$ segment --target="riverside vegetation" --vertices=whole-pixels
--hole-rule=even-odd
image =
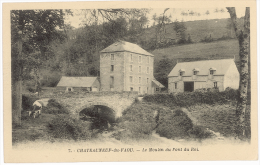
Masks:
[[[110,137],[118,140],[124,143],[138,142],[139,141],[152,139],[152,134],[154,131],[161,136],[170,139],[176,140],[180,139],[201,141],[215,136],[208,130],[212,130],[219,133],[225,137],[233,137],[235,134],[235,109],[236,104],[237,90],[228,89],[222,92],[214,91],[199,91],[175,94],[167,94],[145,95],[142,102],[137,100],[127,109],[123,113],[122,117],[118,118],[113,127],[107,131],[113,132]],[[43,108],[42,118],[31,119],[27,117],[24,111],[22,126],[13,128],[13,144],[23,141],[33,141],[40,139],[53,142],[66,139],[78,141],[79,140],[89,140],[102,138],[102,129],[93,127],[93,122],[74,119],[68,114],[68,110],[53,99],[50,99],[46,107]],[[23,106],[28,109],[32,103],[36,98],[27,96],[23,96]],[[194,123],[194,119],[191,119],[183,110],[183,108],[187,109],[188,111],[198,122]],[[250,129],[250,120],[247,125]]]

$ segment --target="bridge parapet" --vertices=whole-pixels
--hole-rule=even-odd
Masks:
[[[76,92],[74,93],[68,93],[60,94],[56,95],[55,99],[68,109],[71,115],[77,118],[79,117],[79,112],[84,109],[91,106],[96,105],[100,105],[108,107],[115,111],[115,117],[117,118],[121,116],[123,111],[127,108],[134,102],[138,95],[138,93],[136,92],[94,92],[90,93],[82,92]]]

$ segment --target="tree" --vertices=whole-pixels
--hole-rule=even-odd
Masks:
[[[192,20],[192,16],[195,14],[194,11],[191,10],[189,13],[190,16],[191,14],[191,22]]]
[[[53,40],[60,37],[61,33],[58,32],[56,28],[58,27],[62,28],[63,22],[63,10],[12,10],[10,14],[11,14],[11,30],[12,66],[11,64],[12,70],[12,115],[13,123],[20,125],[21,123],[21,117],[22,91],[22,87],[23,73],[25,68],[25,64],[31,62],[26,60],[31,59],[22,57],[28,54],[33,55],[37,55],[37,57],[32,57],[38,59],[38,64],[41,57],[41,59],[45,60],[48,58],[48,54],[44,54],[48,49],[48,44]],[[39,65],[35,65],[36,73],[39,74]],[[37,89],[39,80],[37,80],[36,80]],[[39,55],[38,51],[40,52],[41,56]],[[38,76],[34,76],[38,79]]]
[[[158,42],[158,38],[159,40],[160,44],[164,38],[165,39],[166,30],[165,27],[166,23],[172,22],[171,21],[171,16],[172,15],[168,16],[164,14],[170,9],[168,8],[166,8],[163,13],[162,16],[156,17],[156,13],[153,17],[153,18],[157,23],[155,30],[156,45]]]
[[[166,56],[163,56],[163,57],[158,63],[155,68],[155,78],[160,82],[167,88],[168,86],[168,75],[172,69],[176,64],[176,61],[174,61],[170,59]]]
[[[211,13],[209,11],[208,9],[205,13],[207,16]]]
[[[246,7],[245,15],[244,20],[244,29],[239,29],[236,13],[236,11],[234,7],[227,7],[228,12],[229,12],[234,29],[237,38],[239,42],[239,46],[240,68],[240,77],[239,90],[239,94],[237,102],[236,114],[237,122],[237,131],[236,131],[238,138],[243,139],[247,138],[250,136],[246,126],[246,120],[249,120],[246,118],[247,110],[247,105],[248,87],[249,71],[248,67],[250,55],[250,8]]]
[[[179,22],[178,20],[175,20],[174,24],[173,22],[173,28],[176,33],[177,41],[177,43],[181,44],[186,43],[186,29],[187,29],[184,23],[185,22]]]

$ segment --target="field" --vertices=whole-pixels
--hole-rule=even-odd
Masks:
[[[185,26],[187,27],[186,34],[190,34],[191,38],[193,42],[199,42],[207,36],[209,38],[210,34],[213,39],[217,39],[222,37],[224,36],[228,36],[231,38],[235,38],[235,34],[232,28],[227,28],[227,27],[229,23],[229,19],[214,19],[212,20],[203,20],[191,21],[185,22]],[[170,24],[166,24],[166,38],[176,39],[176,34],[173,28],[174,24],[172,23],[168,23]],[[155,27],[149,27],[151,28],[147,28],[141,38],[145,38],[147,41],[152,39],[155,38]],[[243,27],[243,19],[239,19],[238,21],[239,27]]]
[[[235,39],[229,39],[231,40],[213,41],[215,42],[205,43],[197,43],[185,45],[175,46],[167,48],[161,49],[157,49],[151,52],[151,53],[155,55],[155,63],[159,61],[165,56],[171,59],[179,60],[180,63],[183,59],[187,60],[188,59],[227,59],[234,58],[235,56],[235,60],[238,61],[239,59],[239,48],[238,41]]]

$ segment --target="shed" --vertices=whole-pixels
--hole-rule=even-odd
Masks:
[[[97,77],[70,77],[62,76],[62,77],[56,87],[59,90],[65,90],[66,92],[75,91],[85,90],[86,91],[99,91],[100,87],[100,83]]]
[[[155,79],[153,79],[152,82],[152,94],[156,93],[160,93],[161,92],[161,88],[165,88],[165,86],[160,83],[160,82]]]

